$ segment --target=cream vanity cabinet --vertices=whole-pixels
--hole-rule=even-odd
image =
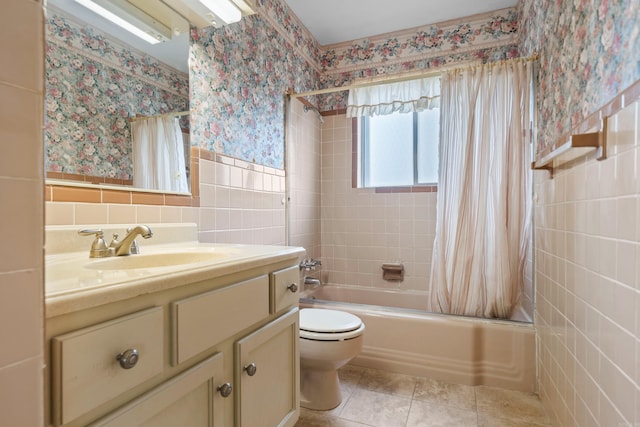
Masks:
[[[47,375],[50,426],[190,426],[238,426],[249,427],[294,426],[299,414],[299,372],[297,295],[298,267],[290,265],[295,259],[146,294],[53,317],[47,319],[47,337],[49,344]]]

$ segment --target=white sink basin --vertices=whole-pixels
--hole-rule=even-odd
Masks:
[[[229,256],[229,254],[224,252],[204,251],[190,251],[188,252],[166,252],[151,254],[143,254],[113,257],[93,260],[86,264],[84,268],[95,270],[117,270],[144,269],[184,265],[215,261]]]

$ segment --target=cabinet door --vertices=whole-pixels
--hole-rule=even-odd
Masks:
[[[242,339],[236,342],[236,382],[239,390],[236,396],[236,426],[251,427],[293,426],[299,417],[299,395],[298,308],[296,307],[275,320]]]
[[[170,427],[182,426],[197,427],[220,427],[224,424],[222,397],[217,388],[222,385],[223,365],[223,356],[220,352],[166,382],[90,426],[95,427],[120,427],[125,426]]]
[[[299,291],[302,290],[300,280],[300,270],[297,265],[292,267],[274,272],[270,274],[270,312],[273,314],[290,307],[298,305],[299,295]]]

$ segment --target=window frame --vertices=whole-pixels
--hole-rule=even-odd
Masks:
[[[365,126],[371,118],[365,116],[352,118],[352,165],[353,169],[352,178],[352,188],[374,189],[376,193],[405,192],[437,192],[438,183],[418,183],[418,121],[417,112],[413,112],[413,184],[394,186],[365,186],[366,169],[364,159],[368,154],[366,149],[365,138],[368,138],[369,125]]]
[[[360,155],[362,151],[361,140],[361,121],[358,116],[351,119],[351,187],[366,190],[373,190],[377,193],[434,193],[438,191],[438,183],[419,184],[383,187],[364,187],[362,184],[362,164]],[[414,152],[414,163],[417,162],[417,156]],[[414,168],[414,174],[417,173],[417,168]],[[417,125],[416,121],[413,125]]]

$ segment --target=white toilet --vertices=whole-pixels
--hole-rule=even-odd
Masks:
[[[361,352],[365,325],[357,316],[341,311],[325,309],[303,308],[300,312],[300,374],[301,380],[300,405],[305,408],[317,410],[327,410],[337,407],[341,402],[341,397],[337,370]]]

